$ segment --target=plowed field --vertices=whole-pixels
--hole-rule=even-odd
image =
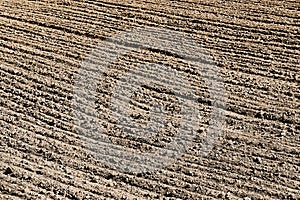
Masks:
[[[147,0],[143,1],[115,0],[94,1],[82,0],[44,0],[40,1],[0,0],[0,195],[0,199],[245,199],[300,199],[300,9],[300,0],[234,0],[230,1],[210,0],[199,1],[193,0],[164,1]],[[117,85],[125,72],[125,79],[135,74],[142,79],[151,74],[160,81],[164,80],[158,68],[156,72],[147,69],[135,71],[138,66],[153,63],[168,66],[185,77],[195,94],[198,116],[194,145],[188,148],[171,163],[158,169],[139,172],[122,170],[107,165],[102,159],[105,153],[95,154],[85,139],[86,135],[79,134],[76,119],[82,117],[74,115],[74,100],[80,92],[89,92],[89,89],[75,90],[78,85],[78,78],[93,51],[101,49],[103,42],[123,32],[145,27],[179,33],[197,42],[212,58],[224,86],[222,93],[216,92],[221,97],[226,97],[226,106],[222,107],[225,123],[222,127],[222,134],[215,136],[211,149],[200,157],[197,153],[205,143],[209,130],[214,104],[210,87],[201,74],[186,59],[158,47],[176,38],[163,39],[152,47],[132,50],[113,61],[98,83],[94,105],[86,103],[83,113],[93,109],[97,112],[97,120],[101,123],[104,133],[113,144],[133,152],[146,152],[163,148],[171,142],[184,120],[176,115],[180,98],[174,92],[169,90],[173,83],[162,86],[148,84],[140,86],[130,97],[130,117],[136,124],[145,125],[154,117],[159,125],[161,119],[148,114],[154,104],[163,105],[170,117],[166,131],[149,130],[145,138],[133,136],[139,132],[125,121],[121,126],[134,135],[123,133],[115,120],[122,103],[118,103],[117,95],[112,86]],[[100,54],[95,62],[110,63],[105,54]],[[124,41],[117,44],[121,47],[135,49]],[[104,52],[112,52],[117,49],[106,48]],[[115,162],[118,157],[111,157]]]

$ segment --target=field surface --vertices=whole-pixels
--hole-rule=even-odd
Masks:
[[[40,1],[0,0],[0,194],[0,199],[245,199],[300,199],[300,9],[300,0],[234,0],[230,1],[210,0],[146,1],[112,0],[97,1],[81,0],[44,0]],[[223,81],[227,105],[223,110],[225,123],[219,136],[206,156],[198,156],[195,152],[205,140],[213,107],[208,86],[201,75],[179,56],[158,48],[134,49],[130,52],[117,58],[107,69],[105,76],[98,84],[95,106],[87,104],[82,107],[97,110],[97,116],[111,142],[127,150],[145,152],[162,148],[173,138],[182,120],[175,114],[179,99],[166,87],[148,84],[141,86],[130,98],[130,116],[135,123],[143,125],[149,123],[149,110],[156,103],[164,106],[170,113],[172,123],[168,123],[168,129],[143,139],[126,135],[118,129],[113,117],[119,114],[112,112],[113,86],[125,72],[142,76],[153,73],[160,81],[164,79],[150,70],[134,71],[137,66],[158,63],[168,66],[184,75],[195,93],[199,115],[197,133],[194,139],[196,146],[188,149],[172,163],[154,171],[140,172],[127,172],[110,167],[92,152],[75,126],[74,104],[76,80],[87,59],[102,42],[121,32],[145,27],[168,30],[184,34],[195,41],[210,54]],[[135,133],[135,129],[125,124],[125,128]],[[126,41],[118,45],[126,47]],[[111,61],[98,59],[102,63]]]

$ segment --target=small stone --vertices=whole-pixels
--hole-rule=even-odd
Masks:
[[[74,179],[74,176],[70,175],[66,175],[67,178],[70,179]]]
[[[65,171],[67,174],[71,174],[71,170],[67,167],[66,166]]]
[[[107,186],[109,187],[113,187],[114,186],[113,182],[109,181],[111,182],[108,182]]]
[[[233,199],[231,197],[231,193],[229,192],[227,192],[225,196],[226,199]]]
[[[121,200],[124,200],[129,199],[124,195],[122,195]]]
[[[200,115],[197,116],[198,120],[202,120],[202,116]]]
[[[295,196],[293,194],[289,194],[291,195],[288,195],[288,199],[295,200],[296,200]]]
[[[286,132],[284,131],[283,130],[280,134],[280,136],[286,136]]]

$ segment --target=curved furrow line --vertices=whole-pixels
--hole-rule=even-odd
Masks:
[[[241,166],[237,163],[233,162],[230,164],[233,164],[239,166]],[[18,127],[22,129],[24,128]],[[256,170],[260,170],[262,169],[258,169]],[[71,153],[69,156],[72,155]],[[293,160],[296,162],[298,161]],[[60,150],[63,151],[63,150],[64,149]],[[57,152],[59,153],[61,151]],[[273,160],[272,157],[271,160]],[[262,142],[263,142],[263,141],[262,140]],[[30,145],[30,144],[29,143],[29,145]],[[47,149],[47,151],[48,151],[48,150]],[[60,154],[61,154],[62,153],[60,153]],[[268,158],[267,157],[267,159],[268,159]],[[246,167],[246,166],[245,165],[245,167]]]
[[[253,56],[254,59],[257,58],[258,55],[256,53],[254,58]],[[224,54],[224,48],[219,50],[223,51]],[[246,54],[242,54],[244,55],[248,55],[247,54],[245,51]],[[290,60],[289,58],[288,62],[292,61]],[[273,57],[272,60],[274,59]],[[285,62],[287,62],[286,60]],[[212,46],[212,48],[213,48],[213,47]],[[214,46],[214,48],[215,48],[215,47]],[[228,52],[228,49],[227,50]],[[296,62],[297,62],[297,61],[296,60]]]
[[[21,200],[32,198],[38,199],[39,198],[45,197],[45,194],[50,193],[50,192],[46,190],[27,183],[20,183],[20,181],[16,178],[8,177],[4,175],[0,174],[1,186],[1,190],[0,197],[1,199],[10,200],[23,199]],[[31,194],[25,194],[26,189],[30,190]],[[64,196],[57,195],[58,198],[62,198]],[[0,168],[2,164],[0,161]]]
[[[232,38],[226,38],[226,43],[231,42],[227,40],[229,39],[234,40],[234,42],[239,42],[239,40],[246,41],[248,41],[248,42],[249,45],[249,41],[250,41],[253,43],[255,42],[255,41],[251,39],[251,40],[248,39],[248,40],[247,39],[246,37],[241,38],[240,36],[237,41],[236,39],[235,39],[231,37]],[[276,46],[279,47],[283,44],[282,43],[269,43]],[[258,44],[259,44],[263,43],[262,44],[266,45],[270,44],[267,42],[268,43],[264,42],[262,43],[263,42],[258,42]],[[227,34],[225,35],[234,36],[234,33],[233,35],[231,34],[227,31]],[[203,33],[202,33],[198,31],[202,36],[203,34]],[[296,51],[295,50],[297,51],[298,50],[296,49],[292,51]],[[204,34],[204,35],[208,35],[206,34]],[[214,35],[213,37],[215,37]],[[63,39],[62,37],[61,39]],[[234,44],[236,43],[232,43]]]
[[[64,137],[58,140],[62,142],[64,142],[62,141],[67,139],[68,138]],[[72,141],[72,139],[68,139],[67,141]],[[244,140],[241,141],[246,142],[247,142],[248,138],[246,141]],[[264,140],[261,140],[261,142],[264,142]],[[73,141],[72,143],[69,144],[73,145]],[[54,137],[52,136],[50,135],[50,137]],[[288,144],[289,143],[285,144],[288,145]],[[41,134],[40,132],[39,134]],[[238,139],[237,137],[236,139]],[[49,138],[49,135],[48,136]],[[266,141],[267,143],[267,140]],[[274,144],[275,144],[275,143],[274,142]],[[284,143],[283,142],[283,144],[284,144]]]
[[[47,113],[41,113],[42,110],[47,110],[48,107],[42,106],[44,105],[40,105],[36,108],[38,109],[40,114],[34,114],[34,116],[39,117],[36,119],[39,119],[43,121],[44,123],[49,124],[50,122],[57,125],[59,124],[61,125],[56,127],[61,129],[65,131],[69,129],[67,128],[72,126],[72,124],[69,124],[69,121],[72,120],[72,116],[67,115],[69,114],[63,114],[58,112],[60,111],[52,110],[51,112]],[[11,102],[17,103],[16,104],[17,106],[18,102],[18,99],[17,101],[16,96],[14,96],[14,98],[9,100]],[[35,101],[30,99],[25,100],[31,102],[31,107],[32,106],[35,106]],[[19,105],[19,113],[21,107]],[[30,103],[25,103],[29,105],[30,105]],[[88,106],[87,104],[86,106]],[[23,109],[25,109],[24,107]],[[55,114],[56,112],[56,116]],[[90,117],[92,117],[91,115]],[[97,120],[96,118],[95,120]],[[49,120],[46,120],[47,119]],[[62,120],[64,121],[61,121]]]
[[[73,22],[75,20],[70,20]],[[150,21],[148,20],[147,20],[145,21]],[[228,35],[228,30],[227,33]],[[126,20],[126,19],[125,18],[125,20]],[[214,26],[213,25],[213,27],[214,27]],[[256,28],[256,30],[257,30],[257,29]],[[269,29],[268,28],[268,30],[269,30]],[[233,33],[234,35],[234,32]],[[253,34],[253,33],[252,32],[252,34]],[[240,34],[239,33],[239,35],[240,35]],[[272,35],[273,35],[273,34],[272,33]]]
[[[34,102],[34,100],[27,99],[33,103],[32,105],[34,105],[35,100]],[[69,117],[67,115],[62,118],[68,117],[67,118],[68,120]],[[60,104],[58,104],[57,106],[58,108]],[[232,103],[234,104],[234,100]],[[54,112],[58,112],[56,111],[54,110]],[[47,107],[44,108],[47,109]],[[16,97],[16,96],[15,95],[15,97]],[[71,118],[70,117],[70,119],[71,119]]]
[[[38,80],[42,80],[44,79],[40,79]],[[59,86],[58,83],[57,86]],[[65,96],[64,94],[63,96]],[[36,80],[37,80],[37,79],[36,78]],[[52,84],[53,84],[53,83],[52,82]],[[71,85],[70,86],[71,88]],[[55,85],[55,87],[56,87],[56,86]],[[264,88],[263,87],[263,89],[264,89]]]
[[[259,184],[257,185],[263,184],[274,187],[274,182],[270,179],[266,179],[265,177],[262,177],[262,173],[260,174],[255,174],[253,171],[257,169],[242,167],[244,166],[234,165],[235,166],[230,165],[227,168],[217,167],[214,168],[210,165],[222,163],[222,160],[218,160],[212,159],[212,163],[197,164],[190,162],[182,162],[184,161],[177,162],[176,166],[172,167],[168,167],[168,173],[172,174],[177,168],[181,170],[176,172],[187,177],[187,179],[192,179],[193,176],[199,177],[205,170],[212,174],[214,173],[218,174],[220,179],[222,179],[222,176],[232,180],[231,185],[234,180],[237,181],[233,184],[237,185],[240,184],[238,180],[243,181],[249,181],[252,185]],[[288,190],[292,192],[297,192],[299,181],[299,179],[293,182],[286,183],[283,185],[279,184],[275,186],[276,189]],[[248,180],[249,175],[253,176],[252,180]],[[232,174],[228,174],[228,171],[232,171]],[[201,159],[207,161],[208,159],[203,158]],[[291,187],[291,184],[292,183],[294,187]]]
[[[240,17],[236,15],[236,10],[229,10],[230,5],[224,6],[221,4],[216,5],[210,4],[204,1],[198,2],[192,6],[194,8],[193,12],[189,12],[186,8],[190,7],[186,5],[179,5],[179,1],[177,4],[172,3],[167,5],[165,2],[161,2],[159,7],[156,2],[151,2],[151,6],[149,6],[150,1],[142,2],[146,4],[135,3],[130,5],[131,6],[118,3],[105,2],[103,1],[99,4],[98,2],[90,1],[87,5],[86,1],[78,4],[71,5],[77,8],[81,5],[83,10],[88,6],[92,5],[97,6],[98,10],[102,8],[117,8],[122,9],[126,8],[127,11],[134,12],[132,11],[146,13],[150,15],[160,16],[179,17],[179,16],[183,18],[190,19],[191,17],[190,13],[194,14],[201,13],[221,14],[223,16],[227,16],[231,14],[236,17]],[[258,13],[260,12],[249,12],[243,15],[243,19],[247,19],[250,21],[257,21],[271,23],[272,21],[262,18]],[[285,15],[281,14],[275,17],[275,20],[273,16],[273,22],[277,24],[287,24],[283,22],[282,23],[282,19],[287,18],[297,19],[296,14],[294,18],[289,15]],[[175,10],[173,12],[169,10],[162,9],[164,6],[171,7]],[[238,11],[247,11],[242,9],[244,7],[239,7]],[[244,8],[249,8],[250,4]],[[69,7],[64,7],[66,11]],[[224,9],[226,12],[221,13]],[[289,11],[289,14],[294,13]],[[231,3],[230,1],[225,3]],[[292,23],[288,25],[293,25]],[[257,9],[257,5],[255,8]]]
[[[158,186],[159,181],[152,180],[141,178],[139,178],[141,182],[145,183],[145,181],[152,185],[155,184]],[[124,183],[127,185],[131,185],[130,183],[126,183],[129,181],[124,178],[129,176],[125,174],[123,175],[126,177],[120,177],[120,181]],[[145,190],[149,190],[151,193],[151,189],[144,186],[139,186],[136,182],[135,184],[131,186],[138,187],[139,187]],[[160,187],[170,188],[174,188],[174,186],[166,184],[159,184]],[[101,170],[103,170],[108,171],[101,176],[105,178],[105,174],[109,173],[112,170],[108,170],[107,168],[101,168]],[[195,196],[199,196],[200,194],[190,191],[186,191],[185,189],[185,192],[190,193],[190,194]],[[22,151],[22,149],[14,147],[10,147],[11,150],[16,151]],[[72,160],[75,161],[79,163],[82,160],[74,159]],[[84,175],[84,171],[82,171],[82,169],[75,168],[73,169],[80,170]],[[100,169],[99,166],[89,166],[95,168]],[[121,190],[121,188],[124,187],[124,184],[122,184],[119,186]],[[64,183],[62,181],[62,184],[69,184],[68,182]],[[66,156],[60,156],[61,158],[64,157],[69,158]],[[45,169],[45,171],[49,171],[51,169]],[[71,169],[73,167],[68,164],[68,165]],[[55,181],[60,181],[62,180],[58,180],[52,179]],[[87,163],[83,163],[81,162],[83,164],[89,164]],[[78,185],[74,185],[74,186],[78,187]],[[99,176],[95,174],[93,174],[96,176]],[[131,174],[131,178],[133,177]],[[92,191],[90,192],[94,192],[96,191]],[[76,165],[72,166],[75,167]],[[97,179],[100,181],[102,180]],[[116,180],[115,182],[117,183]],[[82,189],[84,189],[83,187]]]
[[[22,178],[22,174],[25,172],[27,176],[31,177],[30,182],[26,181],[28,185],[37,185],[39,189],[40,188],[44,190],[48,190],[52,187],[53,190],[58,190],[62,188],[63,188],[70,194],[75,194],[78,192],[82,193],[85,196],[91,196],[95,198],[99,198],[101,194],[103,196],[110,197],[121,198],[121,195],[118,196],[116,193],[112,192],[99,192],[102,191],[110,191],[108,190],[99,190],[104,186],[97,185],[98,188],[93,190],[87,191],[85,187],[84,189],[84,184],[79,184],[83,182],[82,180],[76,179],[76,181],[61,177],[56,177],[52,174],[57,174],[56,170],[55,173],[51,174],[49,173],[53,170],[47,169],[47,171],[43,171],[37,170],[40,172],[36,173],[31,171],[23,167],[21,163],[17,161],[21,160],[19,159],[10,157],[10,159],[5,159],[0,161],[0,165],[4,165],[2,163],[8,164],[12,168],[13,168],[19,172],[14,174],[17,178]],[[57,188],[53,188],[55,186]],[[38,167],[37,164],[36,167]],[[124,190],[123,193],[125,193]],[[32,182],[31,184],[29,183]],[[68,197],[71,198],[73,197]]]
[[[262,88],[263,91],[265,88]],[[56,78],[59,80],[61,79]],[[7,60],[7,62],[8,62],[8,61]]]

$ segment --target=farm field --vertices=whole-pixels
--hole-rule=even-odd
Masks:
[[[44,0],[38,1],[14,0],[10,1],[2,0],[0,6],[0,199],[245,199],[300,199],[300,4],[300,0],[247,0],[220,1],[214,0],[153,1],[79,0]],[[173,87],[188,88],[184,81],[164,85],[142,84],[131,96],[127,103],[117,98],[121,92],[112,88],[122,82],[129,87],[135,87],[135,77],[144,78],[151,75],[159,82],[174,78],[163,72],[147,67],[134,71],[140,66],[150,66],[151,62],[169,67],[168,73],[177,72],[185,77],[194,93],[197,113],[194,146],[189,147],[171,163],[152,171],[125,171],[128,164],[114,164],[122,170],[111,167],[101,160],[111,152],[94,154],[81,131],[87,134],[78,122],[86,117],[94,118],[85,113],[95,112],[105,134],[112,143],[129,151],[147,152],[162,149],[172,141],[182,123],[192,126],[194,122],[178,117],[181,98],[176,91],[168,91]],[[190,60],[161,48],[168,45],[177,52],[189,49],[192,56],[198,45],[211,57],[224,87],[214,93],[208,76],[201,74]],[[129,123],[119,124],[115,118],[122,117],[117,109],[129,109],[131,121],[144,127],[154,118],[157,124],[163,124],[159,117],[151,115],[151,107],[155,104],[163,105],[170,118],[164,131],[146,129],[151,136],[143,138],[125,135],[119,128],[137,135],[137,130]],[[215,101],[226,98],[226,106],[222,107],[222,117],[216,118],[224,121],[221,134],[216,134],[206,155],[197,155],[209,134]],[[115,36],[131,30],[143,30],[148,28],[153,47],[139,48],[129,41],[115,41]],[[90,98],[93,103],[76,101],[77,95],[93,92],[88,87],[75,90],[79,85],[95,79],[95,96]],[[80,79],[80,74],[97,65],[107,67],[100,78],[97,73]],[[196,46],[176,40],[177,33],[196,42]],[[123,55],[112,57],[122,48],[131,50]],[[82,112],[73,114],[77,104]],[[156,30],[161,30],[162,37],[156,36]],[[148,40],[141,37],[139,41],[148,44]],[[111,49],[103,44],[113,44]],[[82,124],[88,130],[95,129]],[[108,158],[117,162],[117,157]],[[212,98],[217,93],[216,99]]]

